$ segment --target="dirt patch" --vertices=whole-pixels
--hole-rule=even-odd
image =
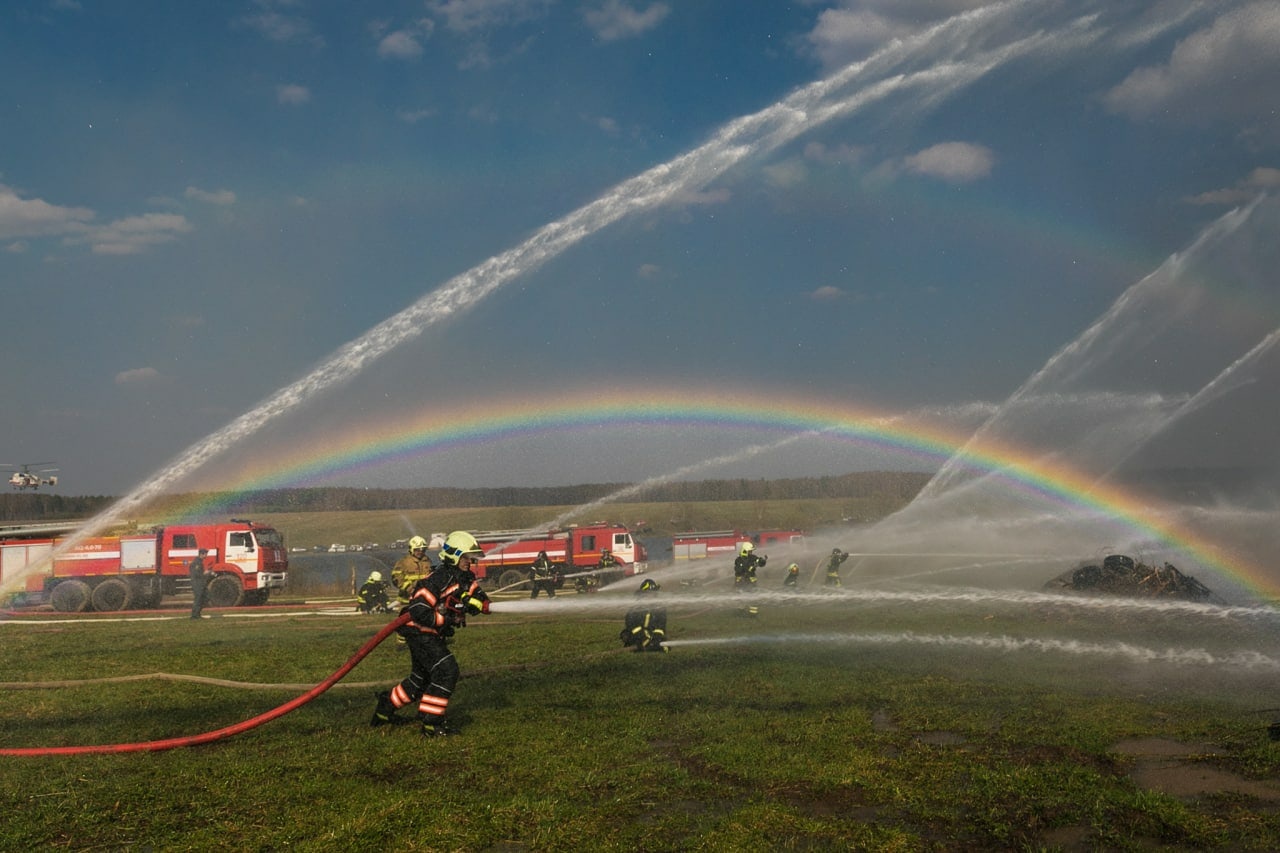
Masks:
[[[1206,744],[1188,743],[1159,738],[1139,738],[1119,742],[1113,748],[1114,752],[1134,759],[1134,764],[1128,775],[1138,786],[1184,799],[1227,793],[1248,796],[1269,804],[1280,806],[1280,783],[1268,780],[1254,780],[1213,766],[1214,757],[1223,755],[1222,751]]]

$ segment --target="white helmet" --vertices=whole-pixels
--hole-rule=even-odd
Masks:
[[[369,581],[380,582],[382,579],[381,573],[375,570],[371,572],[368,578]]]
[[[445,562],[456,565],[463,555],[478,559],[483,556],[483,552],[474,536],[465,531],[454,531],[448,535],[440,551],[440,557]]]

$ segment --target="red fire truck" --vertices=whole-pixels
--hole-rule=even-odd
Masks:
[[[682,532],[673,535],[673,560],[683,560],[722,557],[731,559],[737,556],[741,545],[746,542],[762,548],[773,547],[784,549],[804,546],[804,533],[799,530],[776,530],[762,531],[754,534],[735,529],[727,530]]]
[[[288,570],[286,547],[279,531],[244,519],[232,519],[228,524],[174,525],[143,533],[87,538],[62,551],[62,539],[13,539],[0,542],[0,582],[25,574],[27,598],[44,599],[62,612],[111,611],[157,607],[163,596],[190,591],[188,565],[201,548],[207,549],[204,566],[216,575],[207,586],[208,607],[224,607],[265,604],[272,589],[284,589]]]
[[[635,541],[629,530],[623,525],[602,522],[586,525],[573,525],[562,528],[479,532],[474,534],[485,554],[476,571],[477,576],[489,588],[513,587],[528,579],[530,567],[541,551],[566,574],[593,569],[599,562],[603,551],[608,549],[619,565],[618,569],[597,578],[601,583],[644,572],[647,566],[647,554],[643,545]]]

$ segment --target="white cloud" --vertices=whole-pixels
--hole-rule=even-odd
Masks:
[[[39,199],[23,199],[10,187],[0,183],[0,239],[43,236],[62,234],[81,226],[94,217],[94,212],[87,208],[54,205]]]
[[[182,215],[163,213],[150,213],[143,215],[123,218],[103,226],[81,227],[77,232],[63,239],[67,244],[88,244],[95,254],[122,255],[138,254],[155,245],[172,241],[180,234],[193,230],[190,224]]]
[[[903,163],[907,170],[919,174],[937,178],[950,183],[965,183],[989,176],[995,161],[993,153],[984,146],[961,142],[948,142],[932,146],[904,159]]]
[[[1185,199],[1190,203],[1200,205],[1238,205],[1250,202],[1262,192],[1280,187],[1280,169],[1268,167],[1257,167],[1247,177],[1231,187],[1208,191]]]
[[[311,99],[311,93],[308,87],[295,84],[282,84],[277,86],[276,91],[278,103],[296,105],[308,103]]]
[[[1230,11],[1176,45],[1166,63],[1138,68],[1103,97],[1110,110],[1135,118],[1155,117],[1188,123],[1204,123],[1223,117],[1257,116],[1261,120],[1275,123],[1276,90],[1280,89],[1280,3],[1263,2]]]
[[[637,270],[638,277],[648,280],[656,278],[661,274],[662,270],[659,265],[651,263],[644,263],[639,266]]]
[[[816,301],[834,301],[844,298],[846,295],[845,291],[837,287],[828,285],[819,287],[810,294],[810,298]]]
[[[896,39],[903,39],[958,13],[992,4],[992,0],[842,0],[838,7],[821,12],[813,30],[806,36],[812,49],[826,69],[836,68],[866,57]]]
[[[418,58],[425,52],[421,42],[430,36],[434,28],[434,23],[428,19],[423,19],[407,27],[388,33],[380,38],[377,48],[377,56],[386,59],[413,60]]]
[[[26,252],[30,246],[25,240],[17,240],[5,246],[4,250],[9,253],[16,254],[20,254]]]
[[[193,186],[188,186],[184,192],[184,196],[189,199],[222,206],[234,204],[236,200],[235,192],[228,190],[206,191]]]
[[[803,152],[805,159],[828,165],[846,165],[853,166],[858,164],[864,155],[866,149],[858,146],[853,146],[845,144],[830,146],[817,142],[813,142],[806,145]]]
[[[149,384],[158,380],[161,375],[153,366],[120,371],[114,377],[115,384],[122,386],[133,386]]]
[[[401,110],[397,112],[397,116],[400,120],[410,124],[415,124],[432,116],[435,115],[435,110],[427,109],[418,109],[416,110]]]
[[[601,6],[594,9],[589,8],[583,11],[584,20],[598,38],[604,41],[613,41],[637,36],[654,28],[670,13],[669,4],[661,2],[653,3],[643,10],[634,9],[620,0],[606,0]]]
[[[803,184],[808,176],[808,170],[804,162],[800,159],[792,158],[763,167],[762,171],[766,181],[776,187],[787,188]]]
[[[460,32],[466,32],[520,24],[543,16],[554,0],[428,0],[428,9],[436,15],[443,17],[448,28]]]
[[[235,19],[232,24],[252,30],[271,41],[282,43],[301,43],[320,48],[325,46],[325,40],[315,32],[311,22],[307,19],[298,15],[277,11],[276,6],[290,6],[288,2],[274,3],[264,0],[258,3],[260,11]]]

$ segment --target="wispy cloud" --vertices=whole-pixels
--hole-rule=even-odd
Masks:
[[[114,378],[115,384],[119,386],[139,386],[153,383],[161,378],[160,372],[152,366],[119,371]]]
[[[607,42],[638,36],[658,26],[670,11],[670,5],[662,2],[653,3],[642,10],[634,8],[620,0],[607,0],[598,8],[589,8],[583,11],[584,20],[598,38]]]
[[[1189,203],[1200,205],[1235,205],[1247,203],[1264,191],[1280,188],[1280,169],[1268,167],[1260,167],[1252,170],[1248,176],[1231,187],[1208,191],[1186,198]]]
[[[236,200],[236,194],[232,191],[228,190],[206,191],[193,186],[188,186],[184,192],[184,196],[188,199],[221,206],[234,204]]]
[[[271,41],[281,43],[296,43],[321,48],[325,46],[325,40],[315,30],[309,19],[288,10],[294,4],[269,0],[259,0],[255,3],[256,11],[233,20],[233,26],[249,29]]]
[[[307,103],[311,100],[311,94],[310,89],[304,86],[296,84],[281,84],[276,87],[277,102],[282,104],[295,105],[299,105]]]
[[[114,255],[127,255],[138,254],[153,246],[175,240],[180,234],[192,231],[190,223],[182,215],[166,213],[149,213],[144,215],[121,218],[103,226],[80,227],[77,232],[64,236],[64,242],[70,245],[79,244],[89,245],[95,254]]]

